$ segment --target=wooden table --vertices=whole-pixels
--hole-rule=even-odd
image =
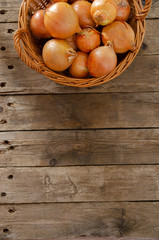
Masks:
[[[56,238],[93,237],[129,237],[154,238],[159,239],[159,24],[159,0],[154,0],[151,10],[146,21],[146,35],[141,50],[132,65],[119,78],[98,87],[81,89],[62,86],[57,84],[27,67],[20,59],[14,49],[12,37],[14,32],[17,28],[17,23],[20,0],[1,0],[0,5],[0,196],[0,240],[43,240]]]

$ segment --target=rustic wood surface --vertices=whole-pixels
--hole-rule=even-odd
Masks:
[[[3,167],[32,167],[37,166],[42,167],[69,166],[92,165],[126,165],[130,164],[135,165],[143,164],[150,165],[159,164],[159,129],[126,129],[122,130],[109,129],[105,130],[86,130],[82,131],[78,130],[66,131],[42,131],[2,132],[0,134],[0,166]]]
[[[0,237],[8,235],[8,237],[14,233],[18,240],[36,239],[38,235],[38,239],[50,239],[53,237],[63,240],[63,236],[69,237],[82,237],[75,240],[85,240],[85,236],[92,236],[92,238],[88,238],[88,240],[118,240],[115,238],[95,238],[101,236],[111,236],[122,237],[126,235],[131,238],[121,239],[119,240],[137,240],[135,236],[143,237],[139,240],[150,240],[152,234],[157,240],[159,235],[158,219],[159,211],[159,203],[125,203],[103,202],[101,203],[79,203],[33,204],[7,205],[0,207],[0,212],[1,216],[0,231],[4,228],[10,229],[10,232],[6,233],[1,233]],[[7,224],[2,224],[4,220]],[[146,239],[144,237],[147,236]]]
[[[0,156],[0,240],[97,240],[159,240],[159,104],[159,0],[153,0],[151,9],[146,20],[146,32],[143,44],[137,57],[128,69],[118,78],[98,87],[81,89],[68,87],[57,84],[27,67],[19,58],[14,48],[12,37],[17,28],[18,14],[21,0],[0,0],[0,7]]]

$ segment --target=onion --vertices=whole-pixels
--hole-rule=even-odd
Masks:
[[[74,2],[71,6],[73,7],[77,14],[78,15],[79,23],[81,27],[85,27],[90,26],[95,27],[95,23],[92,18],[90,11],[91,7],[91,3],[86,1],[78,1]]]
[[[75,50],[73,50],[70,46],[65,40],[57,39],[53,39],[51,40],[50,40],[44,45],[42,53],[43,59],[46,66],[55,71],[63,71],[69,67],[72,63],[74,59],[77,55]]]
[[[89,55],[83,52],[79,51],[78,50],[77,55],[69,69],[69,71],[72,76],[72,77],[81,78],[86,78],[88,75],[89,74],[87,64],[88,56]]]
[[[51,1],[47,4],[46,8],[47,8],[54,4],[54,3],[61,2],[67,2],[69,0],[49,0]]]
[[[77,33],[76,40],[76,46],[82,51],[87,53],[89,52],[100,45],[100,35],[95,29],[91,28],[83,28],[82,32],[78,34]]]
[[[77,50],[77,47],[75,41],[76,37],[77,36],[73,35],[72,36],[66,39],[65,39],[70,46],[75,50]]]
[[[100,25],[104,26],[109,24],[115,20],[117,15],[117,7],[114,1],[115,0],[94,0],[91,7],[91,14],[93,19],[97,25],[97,26]]]
[[[95,49],[89,54],[88,61],[88,69],[91,75],[95,77],[100,77],[109,73],[114,70],[117,64],[117,57],[115,53],[111,44],[107,46],[101,46]]]
[[[30,24],[30,29],[33,35],[39,38],[50,38],[51,36],[46,29],[44,25],[44,10],[37,10],[39,11],[35,12],[31,19]]]
[[[72,7],[67,3],[63,2],[59,2],[54,4],[46,10],[44,18],[44,23],[45,27],[52,37],[56,38],[65,39],[76,33],[80,32],[81,30],[79,24],[78,17],[76,13]]]
[[[111,41],[113,42],[113,46],[116,53],[124,53],[128,51],[129,50],[134,51],[135,49],[135,34],[132,28],[128,23],[119,21],[116,21],[111,24],[103,28],[102,33],[102,40],[103,44],[107,44],[107,41]]]
[[[127,21],[130,13],[130,6],[128,1],[126,0],[115,0],[115,2],[118,8],[116,20],[123,21]]]

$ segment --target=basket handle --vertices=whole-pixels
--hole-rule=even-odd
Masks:
[[[15,33],[13,36],[14,46],[19,56],[26,65],[39,72],[40,73],[42,73],[42,67],[44,67],[44,64],[36,62],[35,64],[35,62],[27,52],[22,47],[21,43],[26,36],[27,38],[28,31],[23,28],[19,28]]]
[[[152,0],[146,0],[145,7],[140,11],[138,12],[140,13],[136,14],[136,19],[144,19],[147,15],[150,9],[152,2]]]

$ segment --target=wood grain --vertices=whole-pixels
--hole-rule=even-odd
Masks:
[[[0,206],[0,212],[1,218],[0,229],[8,228],[9,234],[1,233],[0,238],[2,239],[7,236],[11,240],[15,239],[18,240],[24,240],[37,239],[35,240],[46,239],[59,238],[62,240],[65,238],[76,238],[76,240],[86,240],[86,238],[92,240],[117,240],[115,237],[131,237],[130,239],[124,238],[119,240],[137,240],[135,237],[143,237],[139,240],[151,240],[147,238],[153,237],[158,239],[159,233],[159,221],[158,217],[159,213],[159,203],[124,203],[77,203],[45,204],[11,205],[5,206],[7,205]],[[97,237],[109,237],[114,236],[114,238],[107,239],[99,238]],[[82,239],[78,237],[83,236]]]
[[[37,132],[33,131],[25,132],[8,132],[0,133],[0,167],[15,166],[15,167],[22,166],[53,166],[51,167],[59,166],[92,165],[121,164],[159,164],[159,129],[143,129],[117,130],[106,130],[72,131],[55,131]]]
[[[1,130],[36,130],[44,129],[42,130],[51,129],[71,129],[116,128],[132,128],[159,127],[159,93],[110,93],[106,94],[93,94],[51,95],[7,96],[0,96],[1,109],[0,118],[0,126]]]
[[[1,195],[0,199],[0,203],[19,203],[62,202],[78,202],[122,201],[132,201],[159,200],[159,166],[142,166],[91,166],[69,167],[57,167],[53,168],[49,167],[23,168],[0,168]],[[7,177],[13,175],[12,179]]]
[[[0,14],[0,22],[14,22],[18,20],[18,16],[20,5],[21,2],[18,0],[1,0],[0,5],[0,11],[5,10],[4,13],[5,14]],[[150,11],[147,17],[148,18],[158,18],[159,6],[159,1],[157,0],[152,0],[152,6]],[[14,15],[13,13],[14,11]]]

